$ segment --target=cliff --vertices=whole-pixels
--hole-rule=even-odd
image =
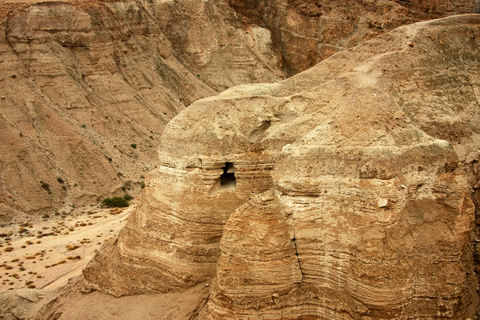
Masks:
[[[307,69],[319,62],[338,52],[358,45],[373,38],[378,35],[403,25],[425,20],[442,17],[453,14],[480,13],[480,2],[468,0],[454,1],[441,0],[437,1],[421,1],[417,0],[409,1],[373,1],[369,0],[335,1],[309,0],[305,1],[289,0],[275,0],[271,1],[255,0],[241,1],[233,0],[226,1],[248,21],[269,29],[272,33],[273,46],[281,58],[283,71],[290,76]]]
[[[144,184],[144,175],[155,167],[159,138],[168,122],[179,112],[195,100],[212,95],[234,85],[253,82],[273,82],[283,78],[272,51],[269,31],[259,27],[244,27],[233,11],[224,5],[219,7],[215,2],[187,1],[183,4],[162,1],[148,2],[148,7],[136,1],[30,1],[18,2],[0,1],[0,133],[0,218],[3,222],[24,219],[27,214],[41,214],[56,211],[69,212],[72,207],[95,203],[107,195],[137,192]]]
[[[179,112],[196,100],[214,95],[233,86],[248,83],[273,83],[304,70],[337,52],[352,47],[400,25],[441,16],[478,10],[478,1],[253,1],[195,0],[175,1],[153,0],[132,1],[76,0],[22,1],[0,0],[0,124],[2,137],[0,144],[0,222],[22,221],[32,215],[51,214],[55,211],[69,213],[73,207],[95,203],[107,196],[138,192],[143,187],[146,173],[155,169],[159,139],[168,122]]]
[[[278,83],[236,86],[218,95],[197,101],[170,121],[162,135],[157,169],[148,175],[140,204],[117,239],[105,245],[84,271],[86,289],[100,290],[117,296],[159,291],[181,290],[207,280],[212,282],[205,316],[211,319],[366,319],[446,318],[461,319],[473,317],[478,304],[473,241],[475,237],[475,207],[478,203],[480,119],[478,115],[480,84],[480,15],[464,15],[404,26],[379,36],[359,46],[336,54],[304,72]]]

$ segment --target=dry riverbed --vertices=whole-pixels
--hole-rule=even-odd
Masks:
[[[79,275],[88,262],[92,258],[103,243],[116,236],[125,223],[128,216],[133,210],[135,206],[135,199],[129,207],[120,209],[108,209],[90,206],[76,209],[67,215],[52,215],[47,218],[36,218],[22,224],[14,224],[0,227],[0,293],[10,290],[29,288],[46,289],[56,288],[65,284],[69,278]]]

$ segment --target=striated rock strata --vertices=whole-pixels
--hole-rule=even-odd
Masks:
[[[0,221],[18,219],[27,214],[40,214],[71,210],[71,205],[92,204],[106,196],[140,189],[146,173],[153,169],[157,157],[158,139],[168,121],[192,102],[238,84],[256,82],[273,82],[284,78],[272,51],[269,31],[259,27],[245,28],[233,10],[214,1],[95,1],[0,1],[0,136]]]
[[[180,111],[195,101],[240,84],[274,82],[304,70],[337,52],[355,46],[384,32],[404,24],[457,13],[478,11],[478,1],[324,1],[285,1],[184,0],[178,1],[152,0],[62,0],[0,0],[0,108],[1,147],[0,156],[0,221],[24,220],[28,215],[70,211],[72,207],[92,204],[106,196],[138,191],[143,186],[145,173],[154,169],[160,136],[168,122]]]
[[[304,70],[337,52],[355,46],[384,32],[404,24],[457,13],[466,13],[478,10],[479,2],[470,0],[454,1],[285,1],[186,0],[176,1],[154,0],[45,0],[0,0],[0,128],[0,218],[2,222],[26,219],[28,215],[70,211],[72,207],[92,204],[106,196],[138,191],[143,186],[145,173],[155,168],[156,154],[160,137],[166,125],[176,114],[194,101],[212,95],[236,85],[248,83],[274,82]]]
[[[464,15],[401,27],[353,49],[342,51],[308,70],[282,82],[234,87],[217,96],[197,101],[169,122],[163,135],[159,155],[159,168],[149,175],[140,204],[116,240],[104,246],[84,271],[85,287],[119,295],[174,290],[213,278],[208,306],[208,319],[375,319],[440,318],[463,319],[473,316],[478,301],[474,262],[475,203],[478,199],[480,128],[479,106],[480,88],[480,15]]]
[[[270,1],[258,0],[225,0],[248,21],[269,29],[272,33],[273,46],[281,58],[283,70],[290,76],[307,69],[319,62],[338,52],[358,45],[382,33],[403,25],[434,18],[438,18],[453,14],[480,13],[480,2],[473,0],[460,0],[452,1],[448,0],[378,1],[367,0],[339,1],[311,0],[274,0]]]

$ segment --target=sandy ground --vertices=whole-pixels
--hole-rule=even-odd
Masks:
[[[133,200],[129,208],[124,209],[105,209],[97,207],[78,208],[67,215],[54,215],[45,219],[39,218],[20,225],[16,224],[0,227],[0,293],[10,290],[26,288],[39,288],[52,289],[66,284],[69,278],[80,275],[82,270],[104,242],[117,235],[120,230],[126,223],[126,219],[135,207],[135,200]]]
[[[79,2],[79,0],[0,0],[0,3],[29,3],[27,4],[39,3],[58,2]]]
[[[149,320],[160,319],[177,320],[194,319],[201,320],[206,319],[206,304],[208,297],[210,280],[188,289],[166,293],[152,293],[135,296],[116,297],[96,291],[88,293],[82,290],[83,284],[82,270],[100,247],[104,243],[117,235],[126,222],[126,219],[136,206],[135,198],[127,209],[105,209],[97,207],[78,208],[67,215],[54,215],[48,218],[32,220],[21,225],[16,224],[0,227],[0,319],[5,320],[21,319],[44,320],[48,319],[65,320],[123,320],[138,319]]]

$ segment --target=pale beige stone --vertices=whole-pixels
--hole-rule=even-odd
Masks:
[[[480,129],[477,95],[479,62],[480,16],[464,15],[401,27],[354,49],[339,53],[308,70],[275,85],[252,85],[233,88],[218,96],[197,101],[170,122],[162,137],[159,168],[149,176],[142,202],[115,243],[98,255],[84,272],[86,286],[119,295],[150,291],[166,291],[191,285],[213,277],[208,306],[208,319],[378,319],[431,318],[472,316],[477,302],[473,256],[470,241],[475,224],[475,208],[471,190],[479,179],[475,165],[460,161],[459,152],[469,154],[478,148],[476,132]],[[236,180],[222,185],[224,169],[231,162]]]

